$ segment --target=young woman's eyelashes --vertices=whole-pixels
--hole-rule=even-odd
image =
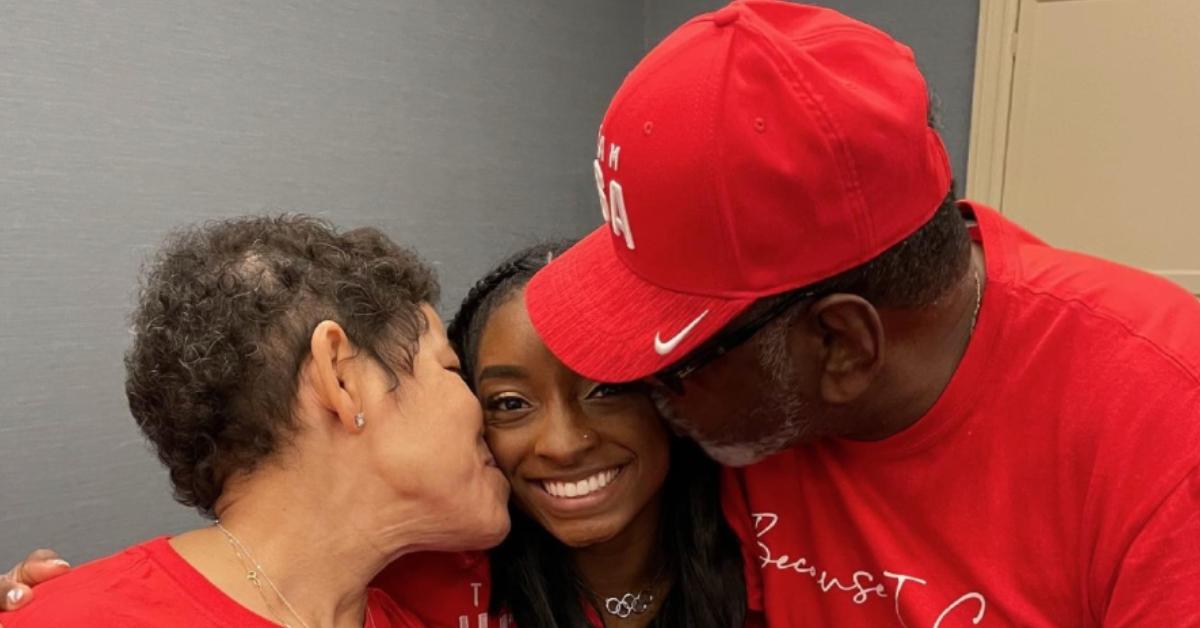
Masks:
[[[614,384],[604,383],[596,383],[588,392],[584,399],[601,399],[610,398],[618,396],[643,394],[646,392],[644,388],[640,383],[635,382],[633,383]]]
[[[488,395],[483,401],[486,422],[489,426],[502,427],[516,423],[530,414],[535,408],[535,404],[520,393],[513,391],[505,391]],[[585,389],[581,398],[581,402],[609,402],[627,399],[632,396],[646,394],[645,387],[639,382],[621,384],[595,383]]]
[[[516,421],[527,415],[533,406],[529,401],[519,394],[514,392],[501,392],[489,396],[484,400],[485,420],[489,426],[502,426]]]

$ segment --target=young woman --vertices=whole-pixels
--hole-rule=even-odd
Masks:
[[[388,570],[389,587],[430,624],[451,626],[506,626],[566,627],[595,626],[733,627],[745,625],[747,614],[742,558],[737,540],[722,518],[718,492],[718,468],[689,441],[669,435],[645,392],[637,385],[614,385],[590,381],[566,369],[543,345],[531,327],[523,302],[523,288],[534,273],[567,246],[553,243],[524,250],[502,263],[473,287],[448,332],[459,351],[464,374],[485,409],[486,440],[512,486],[510,536],[490,553],[491,613],[462,612],[464,596],[445,596],[435,584],[454,577],[438,575],[448,562],[442,557],[425,557],[421,566],[403,562]],[[473,593],[486,592],[483,563],[456,557],[467,573],[474,567],[478,584]],[[487,598],[472,600],[486,612]]]

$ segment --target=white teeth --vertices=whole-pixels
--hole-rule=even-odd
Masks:
[[[620,472],[619,467],[599,472],[587,478],[574,482],[542,481],[543,488],[554,497],[565,498],[583,497],[604,488],[614,480]]]

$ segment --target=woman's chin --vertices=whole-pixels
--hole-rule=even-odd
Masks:
[[[623,526],[619,526],[599,523],[590,525],[586,522],[572,522],[568,525],[549,527],[550,533],[563,544],[576,549],[585,548],[610,541],[619,534]]]
[[[507,501],[508,495],[507,482],[493,490],[486,490],[480,493],[466,505],[460,502],[452,505],[444,505],[443,511],[457,513],[456,515],[438,519],[441,523],[438,535],[440,546],[432,549],[443,551],[473,551],[490,549],[500,544],[510,532],[511,524]]]
[[[483,541],[484,545],[479,549],[490,549],[500,544],[506,538],[510,531],[511,527],[511,522],[507,508],[502,507],[497,521],[490,534]]]
[[[428,548],[434,551],[461,552],[490,550],[500,544],[507,536],[510,530],[511,524],[506,508],[496,516],[480,523],[468,530],[462,530],[433,544]]]
[[[507,505],[507,491],[505,491],[504,498],[496,502],[484,524],[479,527],[483,531],[472,539],[477,546],[469,549],[490,549],[500,544],[509,534],[511,527],[511,521]]]

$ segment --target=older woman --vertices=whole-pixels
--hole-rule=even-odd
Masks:
[[[213,526],[146,542],[77,569],[39,587],[35,598],[15,613],[0,613],[4,628],[51,625],[192,626],[413,626],[413,618],[368,584],[385,565],[411,550],[473,550],[494,545],[508,532],[507,484],[484,446],[480,408],[458,373],[459,364],[431,302],[438,290],[430,272],[415,256],[372,229],[340,233],[320,221],[303,217],[234,219],[184,231],[173,237],[149,269],[134,318],[134,341],[126,358],[128,399],[132,413],[169,472],[177,499],[215,520]]]

